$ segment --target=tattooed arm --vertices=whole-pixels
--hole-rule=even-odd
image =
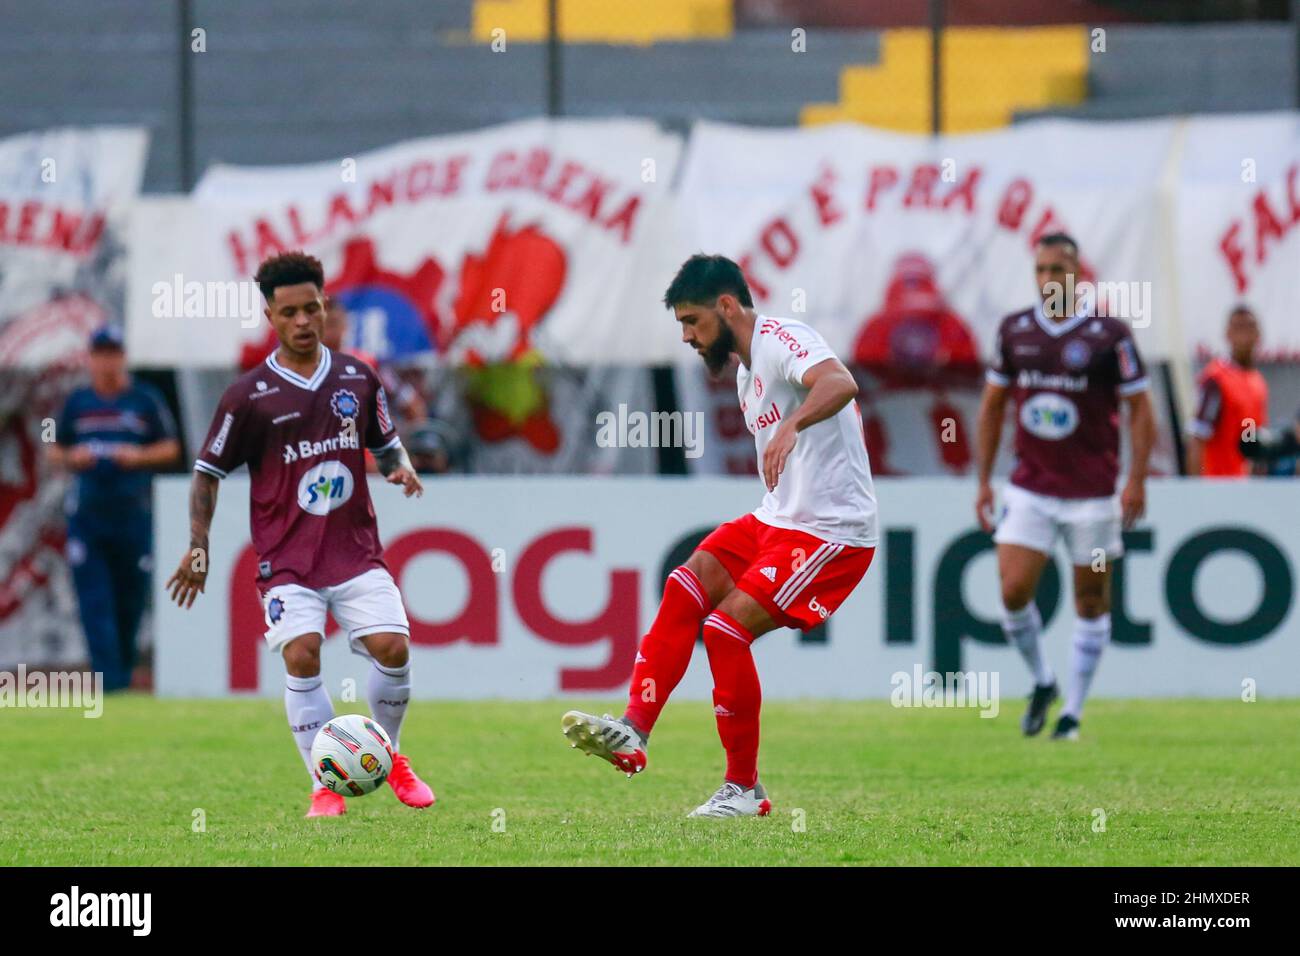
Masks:
[[[165,586],[171,593],[171,599],[184,608],[190,608],[199,593],[204,591],[208,571],[209,549],[209,530],[217,502],[219,481],[215,476],[197,470],[193,477],[190,498],[190,546],[177,568]]]
[[[373,455],[379,470],[389,483],[402,486],[405,496],[422,496],[423,487],[404,447],[399,443],[386,451]]]

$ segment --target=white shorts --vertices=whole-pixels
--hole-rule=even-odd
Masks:
[[[262,598],[267,628],[265,639],[271,650],[279,653],[288,642],[302,635],[314,633],[325,635],[327,612],[331,614],[346,634],[352,651],[366,657],[371,656],[360,638],[377,633],[399,633],[409,636],[409,625],[399,590],[388,571],[381,568],[374,568],[337,585],[314,590],[295,584],[278,585],[269,589]]]
[[[1052,553],[1058,534],[1063,538],[1072,564],[1076,566],[1092,565],[1099,550],[1110,560],[1123,556],[1120,503],[1117,496],[1083,499],[1069,499],[1041,495],[1008,483],[1002,491],[1003,508],[993,537],[994,542],[1018,545],[1047,554]]]

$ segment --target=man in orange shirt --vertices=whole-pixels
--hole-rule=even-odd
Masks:
[[[1242,455],[1239,446],[1241,439],[1267,424],[1268,387],[1264,377],[1255,366],[1254,356],[1260,337],[1257,319],[1248,307],[1239,304],[1229,315],[1226,332],[1231,358],[1227,360],[1216,358],[1207,365],[1199,377],[1199,395],[1196,415],[1188,427],[1188,474],[1209,477],[1242,477],[1251,474],[1251,464]]]

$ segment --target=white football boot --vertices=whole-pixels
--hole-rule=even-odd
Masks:
[[[589,755],[595,755],[609,762],[627,774],[629,778],[645,769],[647,762],[645,743],[635,729],[628,724],[607,714],[600,717],[575,710],[564,714],[561,721],[563,735],[570,741],[571,747],[579,749]]]
[[[761,782],[756,782],[753,789],[746,789],[733,782],[726,782],[703,804],[690,813],[688,817],[720,818],[742,816],[765,816],[770,813],[772,805]]]

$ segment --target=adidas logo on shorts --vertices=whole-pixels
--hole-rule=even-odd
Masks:
[[[760,573],[764,575],[770,582],[774,582],[776,577],[776,571],[775,567],[766,567],[761,569]]]

